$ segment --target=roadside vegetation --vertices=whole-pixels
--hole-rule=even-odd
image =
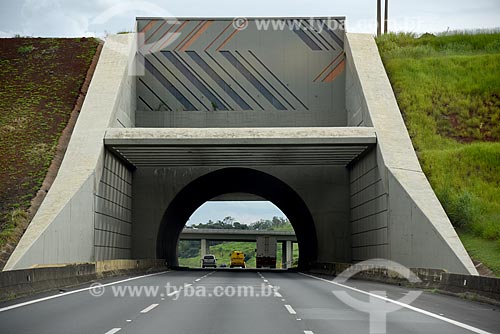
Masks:
[[[251,230],[293,231],[293,227],[288,220],[280,217],[275,217],[271,220],[262,219],[249,225],[237,222],[231,217],[226,217],[224,220],[215,222],[211,221],[205,224],[190,225],[188,228],[195,228],[199,229],[203,228],[220,229]],[[245,260],[248,268],[255,268],[256,264],[255,254],[256,246],[255,242],[230,242],[210,241],[210,254],[214,254],[217,260],[217,265],[226,264],[229,268],[231,252],[235,250],[242,251],[245,255]],[[201,267],[200,241],[181,240],[178,247],[179,259],[179,265],[189,267]],[[277,267],[281,269],[282,250],[279,244],[277,250]],[[297,262],[299,253],[298,245],[294,243],[293,255],[294,261]]]
[[[389,34],[377,38],[377,43],[399,105],[424,171],[470,255],[491,269],[496,275],[500,277],[500,33],[463,33],[436,36],[428,34],[418,37],[412,34]]]
[[[9,38],[0,40],[0,75],[2,83],[0,89],[0,271],[30,221],[27,211],[32,200],[41,187],[55,153],[57,144],[63,130],[66,126],[99,43],[96,39],[81,38],[67,39],[41,38]]]

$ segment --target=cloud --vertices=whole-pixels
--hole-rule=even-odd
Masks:
[[[270,202],[266,201],[209,201],[198,208],[191,216],[188,223],[191,224],[205,223],[211,220],[213,221],[222,220],[229,215],[241,223],[250,224],[261,219],[270,219],[275,216],[286,217],[280,209]]]
[[[59,0],[27,0],[24,4],[21,10],[22,22],[22,29],[23,35],[55,37],[62,36],[72,37],[93,36],[96,35],[88,30],[90,12],[86,11],[80,11],[78,6],[63,6],[63,1]]]
[[[11,31],[9,32],[4,31],[0,31],[0,38],[7,38],[14,37],[14,36],[19,33],[16,33]]]

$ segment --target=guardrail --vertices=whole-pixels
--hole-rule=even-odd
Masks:
[[[165,260],[157,259],[142,259],[140,260],[111,260],[86,263],[72,264],[50,265],[26,269],[5,271],[0,272],[0,301],[11,299],[36,293],[78,285],[101,278],[127,274],[138,272],[150,272],[166,270]]]
[[[355,279],[362,279],[417,288],[434,289],[439,292],[443,292],[490,303],[500,305],[500,278],[459,274],[446,272],[446,270],[425,268],[409,268],[420,280],[420,282],[412,283],[390,268],[375,268],[372,266],[353,265],[359,266],[357,274],[352,277]],[[337,276],[354,264],[340,263],[318,263],[313,265],[309,271],[312,273],[330,276]]]

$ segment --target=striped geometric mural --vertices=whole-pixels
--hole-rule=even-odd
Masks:
[[[172,111],[242,111],[263,110],[284,111],[288,110],[330,112],[344,93],[344,32],[339,26],[344,20],[340,18],[328,21],[324,18],[306,19],[271,19],[268,29],[264,29],[265,22],[254,19],[244,20],[222,19],[189,19],[137,18],[137,29],[140,43],[138,49],[144,59],[144,75],[137,77],[137,109],[145,111],[167,110]]]

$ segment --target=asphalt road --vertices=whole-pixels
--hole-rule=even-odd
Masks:
[[[395,286],[356,280],[340,285],[327,280],[297,273],[264,271],[207,270],[172,272],[105,281],[103,288],[90,290],[87,286],[67,292],[42,295],[0,304],[0,333],[51,333],[93,333],[97,334],[154,333],[215,333],[287,333],[317,334],[328,333],[374,333],[383,332],[399,334],[404,333],[500,333],[500,311],[490,305],[465,300],[454,297],[425,292],[409,305],[396,301],[408,294],[409,290]],[[331,291],[344,292],[350,297],[348,303],[356,302],[360,305],[348,306]],[[384,293],[387,297],[379,298]]]

